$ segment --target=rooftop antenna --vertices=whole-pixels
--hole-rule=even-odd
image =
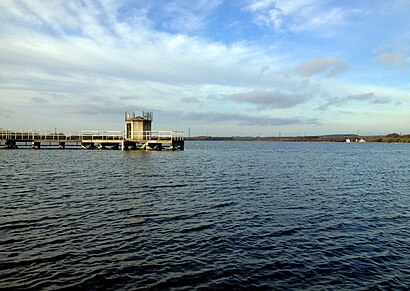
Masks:
[[[153,121],[153,113],[149,111],[143,111],[143,115],[142,117],[146,120]]]

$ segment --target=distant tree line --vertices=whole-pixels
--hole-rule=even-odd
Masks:
[[[369,142],[378,142],[397,143],[410,143],[410,135],[401,135],[397,133],[391,133],[385,136],[371,137],[369,137]]]
[[[391,133],[385,136],[360,136],[353,134],[338,134],[332,135],[310,136],[279,137],[261,137],[239,136],[232,136],[228,137],[218,136],[206,136],[186,137],[186,140],[221,141],[262,141],[287,142],[291,141],[298,142],[345,142],[347,138],[353,142],[357,140],[363,139],[367,142],[374,142],[397,143],[410,143],[410,135],[401,135],[397,133]]]

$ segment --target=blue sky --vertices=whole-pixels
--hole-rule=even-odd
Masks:
[[[266,136],[289,135],[345,133],[382,134],[393,132],[410,133],[410,7],[409,0],[378,1],[285,0],[131,1],[21,1],[1,0],[0,6],[0,128],[25,129],[122,129],[124,111],[154,111],[154,129],[191,130],[191,135],[262,135]]]

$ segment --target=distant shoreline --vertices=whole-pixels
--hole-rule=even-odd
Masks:
[[[348,139],[352,142],[357,142],[361,140],[367,142],[398,143],[410,143],[410,135],[401,135],[396,133],[392,133],[385,136],[370,136],[348,135],[332,135],[310,136],[281,137],[266,137],[232,136],[231,137],[227,136],[223,137],[219,136],[205,136],[185,137],[185,140],[198,141],[256,141],[279,142],[344,142]]]

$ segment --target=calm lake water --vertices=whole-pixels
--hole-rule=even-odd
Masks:
[[[305,289],[318,290],[409,289],[410,282],[410,144],[221,142],[186,142],[186,150],[182,152],[135,152],[87,150],[0,150],[0,289],[51,290],[72,288],[129,290],[150,289]]]

